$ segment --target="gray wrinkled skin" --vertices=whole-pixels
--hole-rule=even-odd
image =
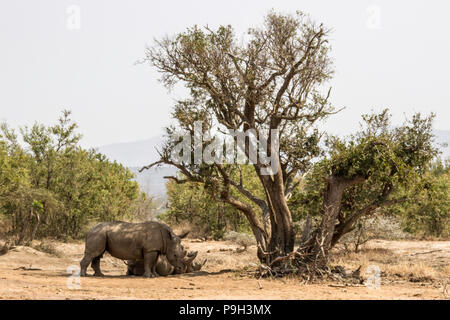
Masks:
[[[156,269],[157,273],[162,276],[166,276],[174,274],[178,274],[195,272],[200,270],[206,261],[206,259],[203,264],[197,263],[193,261],[197,257],[197,252],[192,252],[187,254],[187,258],[184,262],[185,264],[184,268],[177,268],[173,267],[165,256],[161,255],[158,259]],[[128,260],[126,263],[128,267],[127,275],[135,275],[139,276],[144,274],[144,265],[143,260]]]
[[[86,243],[84,257],[80,263],[81,269],[80,276],[86,276],[87,267],[90,263],[95,272],[94,276],[103,276],[100,269],[100,260],[106,250],[109,253],[114,257],[124,260],[141,260],[143,264],[143,271],[142,275],[145,277],[155,277],[158,275],[156,271],[157,262],[159,255],[164,255],[170,263],[176,268],[182,270],[186,264],[186,252],[181,244],[181,238],[175,235],[169,227],[161,223],[152,221],[140,223],[114,222],[101,223],[92,228],[86,236]]]

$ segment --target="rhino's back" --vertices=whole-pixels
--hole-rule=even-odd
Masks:
[[[143,251],[159,251],[163,249],[163,231],[164,229],[162,224],[154,222],[134,223],[120,222],[108,226],[106,233],[107,245],[107,249],[110,254],[115,257],[126,260],[131,259],[143,259]]]
[[[164,243],[163,239],[170,230],[166,225],[152,221],[140,223],[131,223],[119,221],[107,222],[100,223],[93,227],[88,233],[86,237],[86,251],[95,253],[107,251],[114,257],[125,260],[132,259],[143,259],[143,251],[159,251],[163,249]]]
[[[162,223],[151,221],[139,223],[132,223],[120,221],[115,221],[113,222],[103,222],[96,225],[88,232],[88,236],[93,235],[104,234],[108,233],[121,234],[127,234],[132,233],[137,234],[142,233],[143,236],[147,232],[152,232],[159,229],[167,231],[168,227]]]

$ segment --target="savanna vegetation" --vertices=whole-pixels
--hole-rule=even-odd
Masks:
[[[35,124],[31,127],[21,127],[19,135],[5,123],[1,124],[0,143],[0,216],[3,221],[1,232],[14,236],[16,244],[30,243],[34,238],[51,237],[60,239],[77,238],[82,237],[87,227],[94,222],[115,220],[129,217],[139,204],[145,201],[139,191],[137,183],[132,180],[133,176],[129,170],[120,164],[110,161],[103,155],[93,150],[86,150],[80,147],[79,142],[82,136],[76,132],[77,126],[71,119],[69,111],[64,111],[56,124],[51,126]]]
[[[323,270],[328,264],[330,250],[347,234],[358,228],[363,219],[383,210],[396,207],[410,225],[412,214],[425,225],[432,221],[445,226],[448,219],[448,211],[443,198],[432,204],[438,196],[449,197],[442,182],[440,187],[431,187],[432,180],[431,165],[439,152],[433,143],[432,124],[434,115],[416,114],[401,126],[391,125],[389,110],[363,116],[361,131],[346,138],[329,136],[319,130],[318,123],[339,111],[329,101],[331,90],[325,86],[333,75],[333,65],[330,57],[329,30],[313,21],[305,14],[285,15],[269,12],[261,27],[250,29],[244,40],[238,37],[231,26],[221,26],[216,29],[193,27],[182,33],[156,41],[153,47],[148,48],[144,62],[148,62],[160,72],[162,82],[170,89],[177,85],[187,87],[187,98],[178,100],[174,107],[173,116],[178,125],[167,129],[167,142],[160,152],[160,159],[143,169],[166,164],[177,167],[182,176],[168,177],[171,181],[170,188],[182,190],[185,199],[171,193],[171,200],[174,204],[168,215],[179,220],[182,214],[176,209],[192,205],[192,198],[206,193],[213,199],[196,202],[201,206],[211,204],[215,211],[202,209],[194,220],[219,230],[224,226],[223,220],[230,222],[236,219],[220,206],[220,202],[234,208],[234,212],[244,217],[258,244],[257,256],[266,266],[303,270]],[[172,155],[177,149],[180,128],[195,138],[197,121],[202,121],[202,134],[213,138],[209,141],[201,141],[203,150],[222,138],[220,132],[254,132],[275,160],[276,170],[268,170],[269,164],[260,158],[249,166],[248,178],[242,179],[243,165],[196,161],[196,146],[190,142],[190,156],[180,156],[182,161],[174,161]],[[316,225],[309,218],[300,234],[296,230],[294,222],[306,215],[317,218]],[[248,157],[252,147],[251,138],[238,148]],[[413,194],[419,194],[423,201],[416,202],[417,210],[407,204]],[[274,150],[273,135],[280,140],[279,150]],[[437,208],[436,204],[440,208],[428,222],[425,217]],[[295,249],[296,234],[299,241]],[[433,230],[443,231],[434,225]],[[220,150],[214,156],[220,157]]]
[[[389,109],[362,116],[361,129],[348,137],[330,136],[320,123],[340,110],[328,102],[332,91],[326,86],[334,71],[330,56],[329,29],[313,21],[306,14],[286,15],[269,12],[261,27],[250,29],[244,41],[238,37],[231,26],[221,26],[216,29],[193,27],[172,37],[163,38],[148,49],[144,62],[148,62],[160,72],[162,82],[169,89],[182,84],[187,90],[187,97],[176,102],[172,114],[178,125],[167,129],[167,140],[160,152],[160,159],[143,169],[161,165],[172,165],[178,169],[178,174],[168,178],[167,188],[168,200],[167,210],[159,218],[173,225],[188,225],[196,234],[204,238],[223,239],[229,231],[253,234],[257,245],[257,258],[270,268],[305,270],[323,270],[327,268],[331,249],[339,242],[351,238],[357,252],[360,245],[377,232],[372,230],[378,219],[385,217],[396,220],[404,232],[421,236],[450,237],[450,162],[438,160],[439,152],[433,137],[433,115],[415,114],[400,125],[392,124]],[[64,111],[56,124],[49,126],[39,124],[20,128],[19,134],[3,123],[0,132],[0,215],[2,232],[14,237],[17,244],[30,243],[34,238],[51,237],[62,239],[81,238],[89,226],[98,221],[124,220],[147,220],[153,217],[155,207],[152,199],[140,192],[129,169],[108,159],[94,150],[85,150],[79,144],[81,137],[68,111]],[[275,164],[276,171],[268,170],[269,164],[258,157],[255,164],[225,164],[219,161],[195,161],[195,145],[189,144],[191,155],[179,163],[171,158],[179,140],[179,129],[193,137],[197,121],[202,121],[201,133],[213,139],[201,142],[203,150],[212,142],[223,138],[222,132],[254,132],[266,147]],[[251,153],[253,141],[249,137],[238,147],[247,157]],[[279,142],[278,150],[273,144],[274,135]]]
[[[427,162],[420,174],[411,177],[406,186],[400,184],[396,185],[395,200],[371,206],[352,226],[351,230],[343,236],[344,244],[354,244],[356,250],[364,243],[373,238],[388,238],[392,239],[416,237],[430,237],[448,238],[450,234],[450,214],[449,160],[443,161],[437,157]],[[233,207],[217,201],[201,184],[191,182],[179,184],[171,180],[167,182],[169,208],[161,218],[170,223],[179,224],[188,224],[191,229],[195,229],[200,236],[215,239],[222,238],[228,232],[238,232],[251,233],[250,225],[243,215]],[[324,189],[326,184],[323,178],[326,173],[324,165],[329,160],[334,147],[333,141],[336,137],[328,137],[322,154],[305,174],[296,177],[295,187],[288,202],[292,215],[297,237],[301,236],[302,229],[309,217],[311,225],[318,225],[322,214]],[[239,168],[246,174],[242,179],[246,188],[253,193],[261,195],[263,191],[259,184],[257,176],[253,174],[251,166],[244,165]],[[359,190],[360,198],[354,198],[353,190],[349,190],[345,195],[352,198],[342,200],[346,209],[369,202],[376,194],[372,192],[364,194]],[[377,115],[378,120],[389,121],[388,110],[384,110],[381,114]],[[236,197],[242,196],[237,191],[233,191]],[[430,144],[430,151],[437,152]],[[351,142],[356,136],[347,138]],[[344,215],[351,214],[343,210]],[[370,116],[363,116],[368,121]],[[263,216],[260,210],[257,215]]]

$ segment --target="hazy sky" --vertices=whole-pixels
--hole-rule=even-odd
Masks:
[[[336,73],[334,80],[330,84],[333,88],[331,100],[336,106],[347,106],[346,110],[335,116],[326,124],[329,131],[342,134],[357,129],[361,114],[391,106],[396,121],[400,122],[414,111],[437,112],[435,127],[439,129],[450,129],[449,119],[450,81],[449,1],[362,1],[319,1],[245,1],[241,0],[215,1],[174,1],[26,0],[0,0],[0,119],[15,127],[37,121],[47,124],[53,123],[62,109],[71,109],[83,135],[83,146],[92,146],[146,139],[160,133],[162,128],[170,122],[170,110],[174,98],[157,80],[159,75],[148,65],[133,65],[136,61],[144,56],[145,46],[152,44],[153,39],[180,32],[192,24],[215,26],[222,24],[232,24],[239,35],[249,27],[261,25],[264,14],[271,8],[286,13],[302,10],[334,30],[331,37]]]

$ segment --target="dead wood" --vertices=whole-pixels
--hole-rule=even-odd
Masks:
[[[440,249],[438,250],[431,250],[433,251],[422,252],[410,254],[410,256],[414,256],[423,254],[427,254],[437,252],[443,251]]]
[[[17,270],[32,271],[38,271],[43,269],[37,268],[32,268],[30,264],[30,267],[26,267],[22,266],[14,269],[12,270]]]

